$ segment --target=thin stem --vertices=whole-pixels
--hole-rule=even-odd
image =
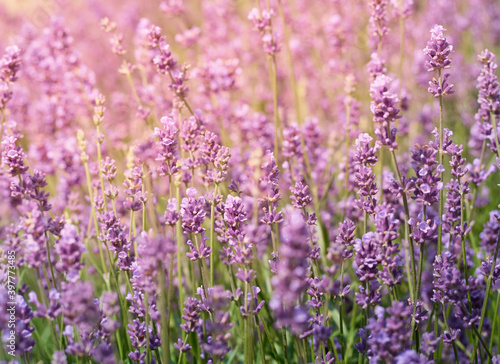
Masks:
[[[100,180],[102,196],[105,208],[106,207],[107,209],[106,200],[105,189],[104,184],[104,180],[102,170],[102,162],[101,141],[101,134],[99,125],[96,125],[97,140],[96,141],[97,152],[98,162],[98,171]]]
[[[146,358],[147,362],[150,362],[151,360],[150,338],[149,328],[150,326],[149,302],[149,296],[147,292],[146,291],[144,295],[145,305],[145,309],[146,335],[146,345],[145,343],[146,349]]]
[[[183,240],[182,228],[180,219],[178,219],[176,223],[176,232],[177,254],[177,271],[179,294],[179,298],[180,312],[183,313],[184,298],[184,286],[182,282],[182,272],[181,265],[182,257],[181,253]],[[177,181],[175,184],[175,188],[177,204],[177,212],[180,212],[180,201],[181,203],[180,194],[180,185]]]
[[[160,285],[160,291],[159,304],[161,312],[161,337],[163,345],[162,346],[162,354],[163,362],[169,363],[170,354],[169,335],[169,324],[170,310],[167,306],[166,302],[169,298],[165,299],[164,288],[165,290],[165,280],[163,267],[160,263],[160,273],[159,277]],[[173,255],[170,258],[170,268],[173,266]],[[170,293],[171,284],[169,283],[167,294],[168,297]],[[169,279],[171,279],[171,269],[169,268]]]
[[[476,336],[486,352],[487,355],[489,359],[492,359],[492,355],[483,339],[475,326],[476,325],[472,325],[473,330]]]
[[[443,165],[443,147],[444,133],[443,110],[443,97],[441,93],[439,96],[439,135],[440,143],[438,153],[438,163]],[[444,205],[444,189],[441,189],[439,193],[439,210],[438,217],[442,220]],[[442,244],[443,226],[441,222],[438,227],[438,243],[437,254],[440,254],[442,250]],[[439,81],[439,85],[442,89],[442,78],[441,69],[438,70]],[[442,181],[444,184],[444,173],[443,175]]]
[[[403,204],[405,216],[404,232],[406,241],[409,245],[410,251],[411,271],[411,275],[412,279],[409,281],[411,298],[414,303],[415,301],[415,294],[414,289],[416,289],[416,269],[414,249],[413,241],[410,236],[410,228],[408,222],[410,218],[409,211],[408,202],[405,190],[403,184],[402,177],[394,150],[392,150],[391,153],[394,169],[400,185],[403,190],[402,195]]]
[[[466,282],[466,286],[469,286],[469,277],[467,261],[466,248],[465,246],[466,240],[464,235],[461,240],[461,251],[463,262],[465,278]],[[464,206],[465,202],[464,199],[465,197],[462,191],[462,187],[461,182],[459,177],[458,181],[460,193],[460,215],[461,231],[464,227]],[[471,301],[470,290],[467,290],[468,304],[469,311],[472,312],[472,305]]]
[[[443,304],[443,314],[444,324],[447,331],[451,334],[451,331],[449,327],[447,318],[445,314],[446,308],[445,310],[444,302]],[[455,360],[456,364],[459,364],[458,353],[457,347],[455,341],[452,342],[453,347]]]
[[[282,335],[282,346],[283,356],[285,363],[288,363],[287,352],[287,345],[286,332],[284,328],[281,329]]]
[[[96,232],[96,237],[97,237],[99,233],[99,228],[97,219],[95,211],[94,201],[92,189],[92,185],[90,172],[87,160],[85,161],[84,166],[86,177],[88,188],[88,192],[90,200],[91,208],[91,215],[94,221],[95,228]],[[103,267],[103,271],[106,275],[108,272],[107,266],[105,262],[102,246],[97,238],[97,241],[100,255],[101,261]]]
[[[416,297],[420,297],[421,282],[423,270],[424,260],[424,254],[425,246],[424,244],[420,244],[420,248],[419,267],[419,271],[418,269],[419,275],[416,291]],[[426,207],[424,204],[423,209],[423,217],[422,219],[425,223],[426,217]]]
[[[210,280],[212,287],[214,284],[214,276],[215,268],[214,270],[215,260],[214,248],[215,242],[215,201],[218,191],[218,184],[216,184],[215,187],[214,191],[213,200],[211,204],[210,230],[210,248],[212,252],[210,256]]]
[[[496,149],[497,153],[497,155],[500,159],[500,146],[498,136],[497,126],[497,122],[495,114],[492,112],[490,112],[490,116],[492,121],[492,124],[494,132]]]
[[[277,161],[279,160],[279,144],[281,129],[281,125],[279,116],[278,111],[278,101],[277,78],[277,65],[276,60],[274,54],[272,58],[271,85],[273,94],[273,102],[274,124],[274,138],[275,136],[274,145],[274,154]]]
[[[343,320],[344,313],[343,296],[341,296],[340,299],[339,303],[339,307],[340,337],[341,350],[342,356],[342,360],[344,360],[345,356],[345,346],[344,339],[343,324],[344,318]],[[341,265],[341,278],[340,280],[341,288],[340,292],[343,292],[344,286],[343,287],[344,277],[344,262],[342,262]],[[327,305],[327,303],[324,304]]]
[[[53,265],[51,261],[50,252],[49,237],[48,239],[47,233],[45,233],[46,237],[46,241],[47,257],[51,274],[52,279],[53,281],[53,285],[56,290],[58,290],[57,283],[55,277],[55,275]]]
[[[497,260],[500,247],[500,234],[498,235],[494,256],[490,272],[487,278],[485,295],[481,312],[481,316],[480,321],[478,328],[479,335],[481,333],[483,328],[484,322],[486,316],[488,305],[489,297],[491,290],[492,282],[492,278]],[[478,340],[474,340],[474,355],[473,353],[474,359],[477,355]]]
[[[256,325],[257,329],[258,340],[259,346],[259,350],[261,358],[261,363],[265,364],[264,363],[266,362],[264,350],[262,335],[259,324],[258,323],[257,318],[254,314],[253,319],[254,317],[254,324]]]
[[[494,340],[497,323],[498,313],[500,309],[500,293],[497,293],[497,298],[496,307],[494,315],[493,324],[490,337],[489,347],[489,351],[491,352],[493,347],[493,342]],[[491,361],[489,358],[488,363],[492,362]]]

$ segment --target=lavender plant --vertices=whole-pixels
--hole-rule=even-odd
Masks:
[[[0,362],[5,363],[391,363],[500,363],[500,203],[497,179],[500,167],[500,87],[495,54],[500,54],[500,5],[495,0],[421,1],[402,0],[336,1],[309,0],[238,2],[226,0],[141,2],[134,0],[65,3],[35,23],[34,7],[1,6],[0,64]]]

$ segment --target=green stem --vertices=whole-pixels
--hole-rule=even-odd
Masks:
[[[344,320],[343,318],[344,314],[343,295],[341,298],[340,296],[339,307],[339,320],[340,326],[339,324],[340,332],[340,340],[341,348],[342,360],[344,360],[345,356],[345,349],[343,324]],[[341,265],[341,288],[340,292],[343,292],[344,286],[343,287],[344,277],[344,262],[342,262]],[[326,306],[329,303],[325,303]]]
[[[443,314],[444,324],[447,331],[451,334],[451,331],[449,327],[447,318],[445,314],[446,308],[445,310],[444,302],[443,304]],[[457,347],[455,341],[453,341],[452,344],[454,353],[455,361],[456,364],[459,364],[458,353]]]
[[[490,112],[490,116],[492,121],[493,130],[494,130],[495,142],[497,153],[497,155],[500,159],[500,146],[498,136],[497,126],[497,122],[495,114],[492,112]]]
[[[102,156],[101,147],[100,136],[101,138],[100,128],[98,124],[96,127],[97,138],[96,143],[97,148],[98,166],[98,171],[100,180],[102,196],[105,208],[107,209],[107,205],[106,202],[107,202],[105,193],[104,180],[102,170]]]
[[[45,233],[46,237],[46,241],[47,257],[51,274],[52,279],[53,281],[53,285],[56,290],[58,290],[57,283],[55,277],[55,275],[53,265],[51,261],[50,252],[49,237],[48,239],[47,233]],[[48,281],[47,283],[49,283]]]
[[[486,285],[486,290],[484,299],[481,313],[481,317],[478,329],[479,334],[481,334],[483,328],[484,322],[486,316],[488,305],[489,297],[491,290],[492,282],[492,278],[496,263],[498,256],[500,245],[500,234],[499,234],[495,250],[494,257],[489,275],[488,274]],[[474,353],[473,355],[476,359],[477,353],[478,340],[474,340]]]
[[[182,282],[182,271],[181,267],[182,257],[181,253],[182,249],[183,239],[182,228],[180,219],[178,219],[176,223],[176,227],[177,259],[177,273],[179,294],[179,298],[180,312],[183,313],[184,298],[184,286]],[[181,203],[180,194],[180,184],[176,182],[175,187],[177,206],[177,212],[181,211],[180,210],[180,201]]]
[[[91,206],[91,215],[94,221],[96,237],[97,237],[99,233],[99,228],[97,219],[95,211],[94,201],[92,189],[92,185],[90,172],[87,160],[85,161],[84,166],[88,188],[88,192],[90,200]],[[102,245],[97,238],[96,238],[98,245],[101,261],[103,268],[102,270],[105,274],[109,272],[105,261],[103,252]]]
[[[497,293],[497,297],[496,308],[494,315],[493,324],[491,332],[492,333],[490,337],[489,347],[489,351],[491,352],[493,347],[493,342],[494,340],[497,323],[498,313],[500,309],[500,293]],[[488,363],[489,364],[491,361],[489,358]]]
[[[444,133],[443,110],[443,97],[441,93],[439,96],[439,135],[440,143],[438,153],[438,163],[443,165],[443,149]],[[442,220],[444,205],[444,189],[441,189],[439,193],[439,210],[438,217]],[[442,250],[442,244],[443,226],[441,222],[438,227],[438,243],[437,254],[439,255]],[[438,71],[439,85],[442,89],[442,79],[441,68]],[[444,173],[443,175],[442,181],[444,185]]]
[[[148,363],[151,361],[150,339],[150,337],[149,329],[150,325],[149,304],[149,297],[147,292],[144,293],[145,308],[146,312],[145,311],[146,332],[146,345],[145,343],[146,351],[146,359]]]
[[[396,175],[401,188],[403,188],[402,197],[405,216],[404,232],[406,241],[409,245],[410,252],[411,270],[411,275],[412,279],[409,281],[411,298],[413,302],[416,302],[415,298],[416,280],[416,269],[414,248],[413,241],[410,237],[410,228],[408,222],[410,218],[409,211],[407,196],[403,186],[402,177],[394,150],[392,150],[391,153],[394,169],[396,171]]]
[[[213,201],[211,205],[210,231],[210,247],[212,251],[210,257],[210,280],[212,287],[214,284],[214,276],[215,268],[214,270],[215,260],[214,246],[215,244],[215,201],[218,191],[218,184],[216,184],[215,187],[214,192]]]
[[[284,328],[281,329],[282,335],[282,348],[284,361],[286,364],[288,363],[287,346],[286,332]]]
[[[169,284],[167,290],[167,299],[165,299],[164,288],[165,290],[165,283],[164,270],[162,264],[161,266],[159,278],[160,284],[160,291],[159,293],[160,297],[159,303],[161,311],[161,327],[162,349],[162,356],[163,362],[168,364],[170,361],[170,347],[169,336],[170,314],[170,310],[169,306],[172,275],[173,263],[173,256],[170,256],[169,279]]]
[[[266,362],[264,350],[262,335],[259,324],[258,324],[256,315],[252,317],[254,317],[254,322],[257,328],[257,332],[259,345],[259,350],[261,358],[261,363],[265,364]]]

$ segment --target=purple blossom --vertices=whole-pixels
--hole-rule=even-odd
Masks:
[[[386,8],[388,4],[388,0],[372,0],[369,2],[370,10],[371,10],[370,15],[369,23],[370,27],[370,31],[372,35],[380,39],[385,36],[388,32],[387,21]]]
[[[372,101],[370,105],[370,109],[374,116],[373,120],[376,125],[376,129],[375,132],[377,135],[381,144],[388,146],[390,150],[397,149],[398,145],[396,141],[397,128],[391,128],[391,123],[401,118],[400,111],[398,107],[399,99],[396,92],[391,88],[392,78],[380,73],[370,85],[370,94]]]
[[[374,317],[370,318],[369,322],[366,328],[371,334],[367,341],[370,359],[372,361],[380,361],[390,362],[401,353],[408,349],[409,340],[411,332],[410,328],[411,312],[411,307],[401,302],[394,302],[392,306],[386,309],[377,305],[375,309],[375,313]]]
[[[293,308],[307,289],[309,284],[306,278],[309,267],[308,260],[310,249],[308,242],[308,234],[306,226],[300,213],[295,211],[289,213],[283,223],[282,234],[282,243],[280,250],[279,261],[276,268],[276,274],[271,280],[273,288],[273,297],[270,303],[270,306],[277,316],[276,324],[278,327],[289,326],[293,332],[299,333],[305,328],[304,325],[308,322],[307,312],[300,308]]]
[[[81,257],[85,249],[75,226],[67,223],[61,231],[61,238],[55,243],[55,248],[60,260],[56,263],[56,267],[58,270],[67,274],[67,279],[72,280],[79,279],[79,275],[78,272],[82,269],[83,265],[81,262]]]
[[[205,229],[201,226],[204,220],[206,215],[204,208],[205,199],[202,197],[196,198],[197,190],[192,187],[187,189],[186,193],[187,197],[183,198],[181,204],[180,214],[182,222],[182,227],[185,234],[189,234],[192,233],[197,234],[201,234]]]
[[[378,273],[378,265],[381,263],[382,257],[380,253],[378,241],[376,234],[372,232],[369,232],[363,235],[362,239],[356,239],[354,246],[356,252],[355,261],[357,265],[356,274],[361,282],[370,281],[375,279]]]
[[[444,32],[446,29],[440,25],[436,25],[430,30],[431,34],[431,38],[428,42],[424,52],[428,57],[426,61],[426,66],[429,71],[433,71],[437,70],[450,68],[451,62],[450,54],[453,52],[453,47],[447,40],[444,36]]]

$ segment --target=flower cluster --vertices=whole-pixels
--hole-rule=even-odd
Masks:
[[[496,178],[500,165],[500,90],[495,52],[499,49],[498,0],[419,2],[406,0],[332,1],[317,0],[257,1],[253,9],[242,1],[111,1],[101,2],[66,2],[32,24],[25,19],[26,7],[8,6],[0,12],[0,29],[4,35],[0,64],[0,359],[14,363],[260,363],[500,363],[500,318],[498,314],[500,283],[500,210]]]

